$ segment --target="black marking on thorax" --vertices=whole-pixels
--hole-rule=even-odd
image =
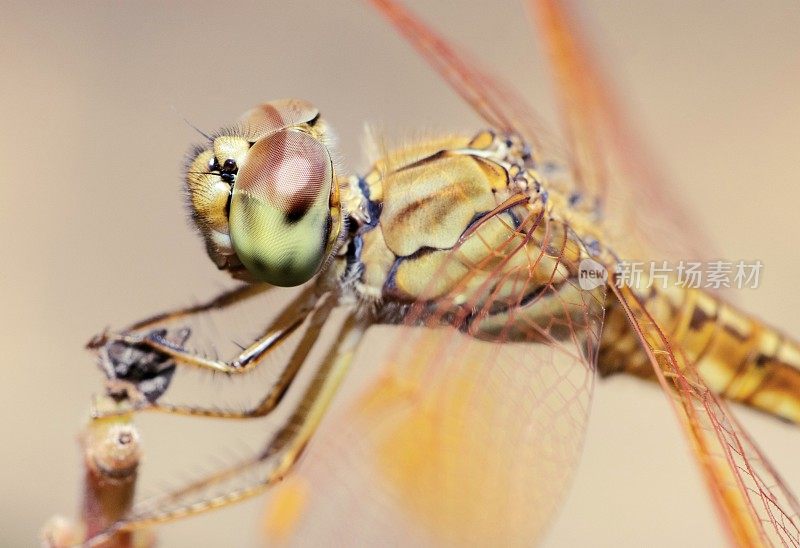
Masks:
[[[383,287],[383,291],[396,296],[397,292],[396,277],[397,271],[402,263],[408,260],[414,260],[427,254],[439,251],[445,251],[448,249],[440,249],[426,246],[421,248],[409,255],[396,258],[388,273]]]

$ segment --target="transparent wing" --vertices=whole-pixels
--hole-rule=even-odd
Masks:
[[[477,222],[452,250],[429,253],[430,270],[417,263],[425,297],[397,311],[403,325],[381,327],[370,338],[332,407],[295,471],[272,493],[265,521],[269,542],[308,543],[346,539],[349,545],[530,545],[541,535],[564,495],[581,450],[593,384],[598,341],[603,318],[605,286],[582,291],[577,282],[578,261],[586,252],[568,228],[550,221],[519,203],[513,210],[521,221],[518,227],[510,222],[512,212],[501,208]]]
[[[800,504],[769,462],[731,413],[725,403],[707,387],[694,366],[683,353],[674,348],[638,298],[627,287],[613,288],[649,357],[658,380],[670,399],[693,449],[715,503],[732,541],[741,546],[771,545],[800,546]]]
[[[567,8],[567,2],[559,0],[529,0],[537,25],[538,33],[548,49],[555,78],[557,96],[561,104],[570,151],[570,166],[576,179],[592,194],[599,198],[610,237],[618,252],[629,259],[652,259],[654,252],[662,253],[661,259],[695,259],[707,257],[711,247],[705,237],[671,192],[667,184],[654,167],[651,156],[628,123],[588,46],[582,39],[579,27]]]
[[[401,4],[393,0],[370,0],[464,100],[492,127],[522,135],[533,147],[534,156],[540,163],[551,162],[571,170],[572,184],[585,201],[597,200],[603,214],[603,222],[618,253],[629,259],[652,259],[656,253],[659,259],[669,260],[702,258],[710,256],[711,245],[669,190],[666,183],[657,172],[650,156],[627,123],[587,46],[581,41],[578,27],[562,3],[557,0],[529,0],[537,16],[539,35],[547,47],[556,77],[556,95],[561,101],[568,147],[567,151],[547,130],[540,117],[516,90],[483,68],[475,59],[446,40]]]
[[[480,117],[495,129],[519,134],[534,148],[533,153],[538,162],[562,162],[564,158],[563,146],[545,127],[542,119],[521,95],[512,87],[482,67],[476,60],[440,35],[399,2],[392,0],[369,0],[417,50],[462,99],[466,101]]]

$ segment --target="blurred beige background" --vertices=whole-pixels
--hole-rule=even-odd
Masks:
[[[394,34],[359,2],[266,1],[241,3],[53,3],[33,2],[4,5],[0,26],[0,154],[2,261],[0,272],[2,375],[0,386],[0,546],[34,546],[38,528],[52,513],[74,513],[79,482],[79,460],[75,439],[92,393],[102,379],[82,346],[94,332],[205,296],[226,283],[209,263],[186,219],[179,180],[183,154],[198,137],[181,118],[210,131],[260,101],[296,95],[314,101],[339,131],[342,152],[354,168],[364,168],[359,143],[364,122],[376,122],[397,134],[420,129],[475,129],[481,124]],[[761,288],[739,294],[739,303],[798,336],[798,155],[800,144],[800,7],[795,0],[760,2],[592,1],[582,11],[633,117],[652,144],[677,189],[729,259],[761,259],[765,264]],[[713,513],[666,401],[654,388],[623,378],[598,384],[584,458],[571,495],[547,541],[550,546],[719,545],[722,541]],[[412,2],[419,10],[510,78],[545,112],[551,112],[547,76],[532,52],[533,41],[520,6],[512,0],[497,2]],[[148,452],[143,481],[209,464],[228,425],[148,416],[140,422]],[[163,545],[255,545],[261,501],[163,528]],[[800,492],[800,430],[745,412],[740,415],[795,490]]]

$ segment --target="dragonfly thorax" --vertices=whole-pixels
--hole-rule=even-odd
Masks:
[[[451,252],[469,230],[492,218],[479,231],[494,230],[494,236],[500,237],[503,232],[514,231],[533,211],[544,212],[546,192],[523,143],[509,141],[507,137],[486,131],[473,138],[451,136],[419,143],[386,153],[365,176],[350,178],[344,201],[355,221],[350,227],[350,243],[341,251],[342,278],[352,285],[362,299],[412,301],[427,293],[430,299],[449,289],[465,266],[454,264]],[[514,207],[503,208],[502,204],[515,196],[519,199]],[[435,288],[436,280],[441,281],[441,287]]]

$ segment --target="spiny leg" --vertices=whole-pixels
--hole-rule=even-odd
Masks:
[[[117,335],[106,335],[106,342],[118,341],[131,345],[143,345],[157,352],[172,358],[179,364],[193,366],[228,374],[244,373],[255,367],[266,351],[273,348],[299,327],[315,307],[321,297],[316,287],[310,285],[291,303],[285,307],[277,319],[251,344],[230,360],[221,360],[211,359],[193,352],[171,342],[155,329],[144,335],[127,332]],[[184,316],[192,316],[210,309],[202,306],[171,313],[161,314],[153,318],[161,318],[161,322]],[[158,320],[151,319],[136,323],[133,328],[138,329],[152,327]],[[228,302],[225,306],[238,302],[254,294],[254,293]],[[186,310],[193,310],[188,313],[183,313]]]
[[[274,289],[274,287],[266,284],[245,284],[226,291],[203,303],[160,313],[136,322],[124,330],[126,332],[139,331],[174,321],[181,318],[188,317],[213,310],[222,310],[268,290]],[[96,350],[109,343],[113,335],[106,331],[95,336],[85,345],[89,349]]]
[[[153,335],[159,330],[152,330],[149,336],[121,335],[110,339],[99,347],[101,362],[111,380],[109,385],[119,385],[135,398],[129,411],[151,410],[190,415],[225,418],[242,418],[263,416],[271,411],[290,385],[313,341],[309,340],[310,332],[318,332],[336,301],[330,294],[320,296],[315,287],[309,287],[290,303],[255,341],[229,362],[214,362],[212,370],[241,373],[252,370],[273,350],[286,340],[306,319],[311,314],[312,320],[306,333],[291,359],[267,394],[258,405],[251,409],[242,411],[228,411],[212,408],[163,404],[156,400],[161,396],[147,398],[138,393],[138,384],[117,375],[111,354],[116,354],[116,360],[121,355],[118,346],[123,345],[122,353],[128,354],[128,347],[137,352],[132,360],[124,363],[129,367],[137,367],[139,359],[157,357],[159,362],[170,358],[178,365],[185,364],[196,367],[197,361],[206,359],[165,340],[163,335]],[[184,317],[220,307],[208,304],[192,307],[190,314],[185,310],[162,314],[153,317],[167,322],[164,318]],[[236,290],[225,294],[209,302],[216,303],[224,302],[226,306],[252,296],[254,292]],[[157,324],[153,318],[134,324],[152,329]],[[95,410],[94,417],[101,418],[107,415]],[[324,300],[323,306],[315,308],[320,300]],[[124,387],[133,384],[133,392]],[[168,351],[161,350],[164,345],[168,345]],[[256,292],[262,292],[264,288],[258,288]],[[121,390],[115,386],[112,390]]]
[[[241,419],[263,417],[273,411],[282,400],[287,391],[306,359],[320,332],[336,304],[336,298],[330,297],[312,313],[307,329],[304,331],[303,337],[283,368],[279,377],[269,388],[267,392],[257,404],[252,407],[241,410],[229,410],[188,405],[177,405],[155,402],[144,409],[176,414],[214,418],[220,418]]]
[[[126,331],[140,331],[161,324],[174,321],[181,318],[188,317],[213,310],[222,310],[262,293],[276,288],[267,284],[243,284],[231,290],[226,291],[203,303],[157,314],[136,322],[127,328]]]
[[[90,545],[103,541],[104,537],[120,530],[131,530],[158,523],[170,521],[234,503],[257,494],[281,479],[290,471],[318,427],[350,366],[356,349],[368,325],[359,321],[351,314],[346,321],[338,337],[339,343],[328,353],[292,414],[262,452],[252,459],[210,475],[179,490],[174,491],[154,500],[139,510],[135,508],[131,516],[122,520],[100,536],[90,540]],[[216,484],[250,474],[254,476],[248,481],[219,494],[208,496],[205,492]]]

